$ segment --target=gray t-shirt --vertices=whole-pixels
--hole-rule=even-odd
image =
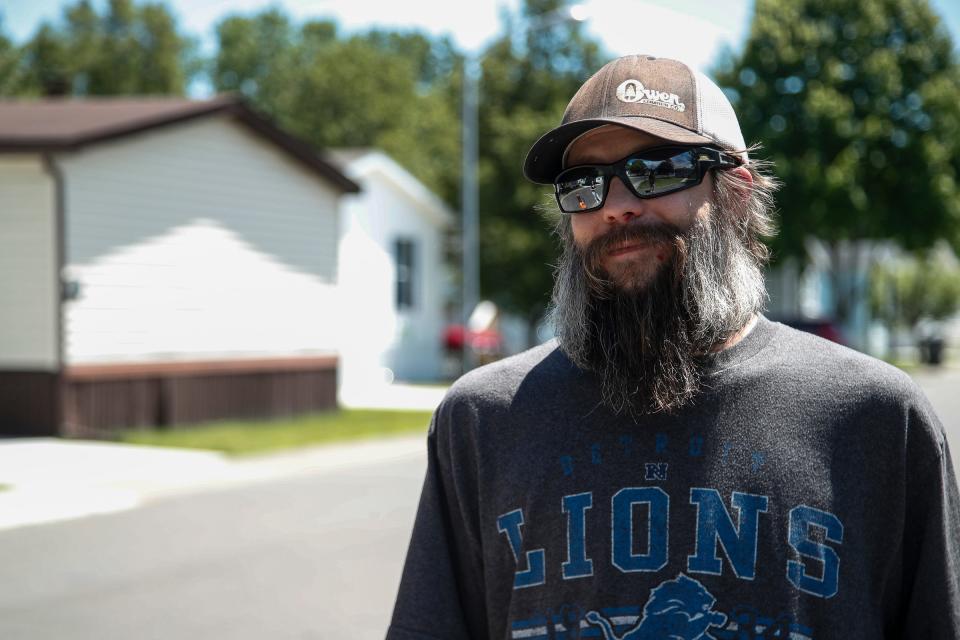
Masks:
[[[705,390],[694,404],[669,415],[652,415],[635,422],[599,406],[597,377],[576,368],[553,342],[468,373],[453,386],[435,414],[428,439],[429,465],[388,640],[519,639],[802,639],[960,638],[960,498],[942,426],[918,387],[901,371],[848,349],[761,318],[751,333],[737,345],[710,358]]]

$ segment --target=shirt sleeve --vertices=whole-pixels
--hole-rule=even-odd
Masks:
[[[472,472],[470,456],[463,452],[464,443],[457,438],[450,420],[452,412],[442,405],[433,418],[428,439],[428,466],[391,623],[386,640],[473,640],[487,637],[482,563],[478,536],[475,530],[477,502],[475,476]]]
[[[946,439],[942,443],[942,453],[928,467],[915,470],[917,481],[908,495],[907,519],[905,532],[903,590],[907,594],[902,638],[914,640],[955,640],[960,638],[960,499],[955,471]]]

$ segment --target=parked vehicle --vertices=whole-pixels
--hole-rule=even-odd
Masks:
[[[799,317],[789,317],[785,318],[772,318],[775,320],[796,329],[810,333],[843,345],[847,345],[847,342],[833,320],[825,318],[818,319]]]

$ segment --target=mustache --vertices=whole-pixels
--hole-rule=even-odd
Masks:
[[[686,255],[687,241],[690,232],[670,223],[659,222],[655,223],[634,223],[618,225],[607,232],[593,239],[584,247],[576,248],[591,290],[596,294],[606,298],[610,292],[611,282],[603,267],[603,259],[611,251],[630,244],[649,245],[669,245],[674,248],[681,264]]]

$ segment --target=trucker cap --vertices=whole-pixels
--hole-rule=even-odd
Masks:
[[[542,136],[532,147],[526,157],[523,168],[524,175],[535,183],[550,184],[564,167],[565,151],[575,139],[591,129],[608,124],[620,125],[645,132],[670,142],[715,145],[747,160],[746,146],[733,108],[721,89],[709,78],[680,61],[647,55],[629,55],[609,62],[583,84],[568,104],[560,125]]]

